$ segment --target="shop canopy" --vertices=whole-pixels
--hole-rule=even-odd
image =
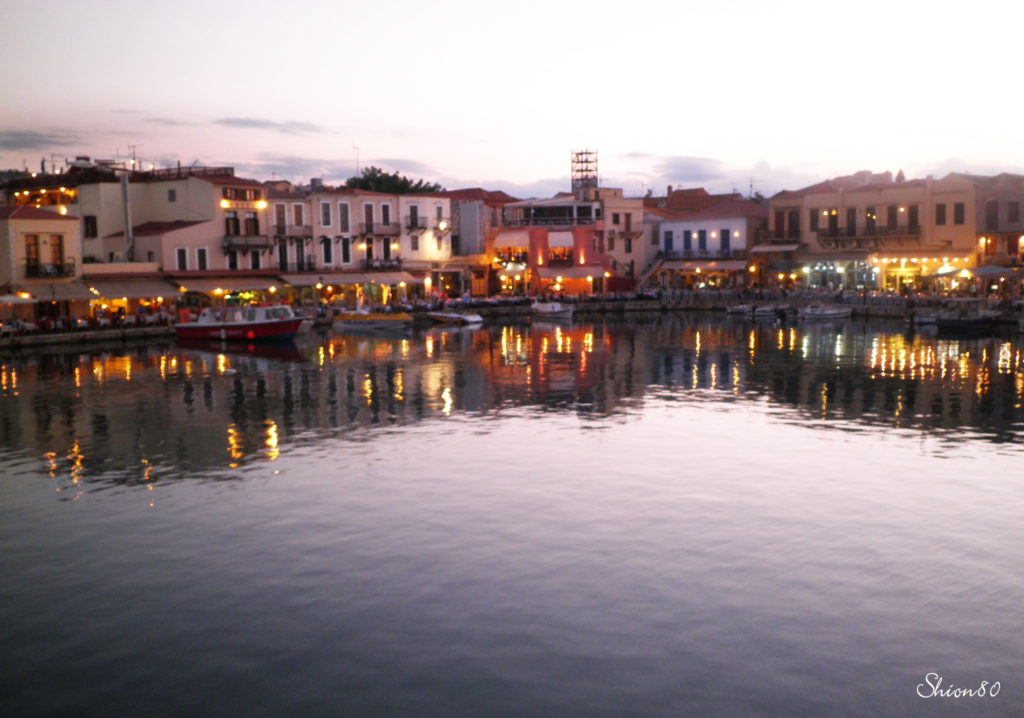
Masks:
[[[764,244],[756,245],[750,249],[750,253],[776,253],[791,252],[797,250],[799,245],[796,243],[789,243],[785,244]]]
[[[92,281],[88,284],[101,297],[108,299],[126,298],[131,299],[154,298],[167,298],[176,296],[179,292],[176,288],[166,281],[157,279],[126,279],[115,281]]]
[[[382,285],[397,285],[403,282],[407,284],[424,280],[418,280],[407,272],[401,271],[397,272],[373,272],[367,273],[365,283],[374,283]]]
[[[748,264],[742,260],[670,260],[664,262],[661,267],[662,270],[672,270],[686,272],[696,272],[698,269],[702,272],[717,272],[744,271]]]
[[[183,278],[175,279],[185,291],[213,292],[219,289],[225,292],[244,291],[268,291],[273,287],[280,290],[281,281],[272,278],[260,277],[225,277],[219,278],[197,278],[193,279]]]
[[[320,283],[326,286],[333,285],[352,285],[363,284],[369,282],[367,274],[354,272],[334,272],[319,274],[304,273],[298,274],[282,274],[281,278],[285,283],[294,287],[313,287]]]
[[[603,278],[605,270],[600,266],[574,265],[576,266],[554,267],[543,266],[536,269],[538,275],[543,279],[556,279],[561,276],[564,279],[584,279],[589,276],[595,278]]]
[[[86,285],[80,282],[66,282],[58,283],[53,283],[24,285],[18,289],[30,293],[36,302],[57,301],[85,301],[95,299],[96,295],[92,293]]]

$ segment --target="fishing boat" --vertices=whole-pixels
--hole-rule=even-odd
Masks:
[[[950,306],[938,312],[935,323],[939,332],[946,335],[982,334],[990,330],[1001,315],[1001,311],[988,309],[983,299],[970,298],[951,301]]]
[[[443,311],[431,311],[426,314],[430,318],[437,324],[450,325],[461,325],[478,324],[483,322],[483,318],[480,314],[472,313],[451,312]]]
[[[194,340],[199,339],[211,340],[257,342],[264,341],[284,341],[293,339],[299,330],[303,317],[296,316],[289,306],[280,304],[254,305],[240,307],[208,307],[203,309],[196,320],[176,324],[175,329],[178,339]]]
[[[852,308],[848,306],[829,305],[817,303],[813,303],[803,308],[800,312],[800,317],[806,321],[824,321],[848,318],[852,315]]]
[[[531,308],[533,314],[539,317],[547,319],[571,319],[573,314],[574,305],[557,302],[534,302]]]
[[[412,328],[413,318],[409,313],[403,311],[395,312],[386,312],[363,310],[342,312],[335,315],[332,326],[336,332],[401,332]]]

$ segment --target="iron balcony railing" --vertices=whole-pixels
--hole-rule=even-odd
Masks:
[[[722,250],[708,250],[692,249],[690,250],[673,250],[664,252],[664,258],[669,259],[744,259],[746,255],[745,250],[736,249]]]
[[[59,278],[75,276],[75,262],[74,258],[65,258],[63,261],[55,263],[29,262],[25,264],[25,278],[41,278],[52,277]]]
[[[271,248],[274,244],[268,235],[224,235],[224,251],[235,250],[242,250],[265,249]]]
[[[406,216],[404,219],[405,228],[410,231],[422,231],[427,229],[428,225],[428,221],[426,217],[422,216]]]
[[[561,227],[570,226],[587,226],[592,225],[599,221],[599,218],[585,217],[508,217],[504,219],[503,224],[508,227],[531,226],[557,226]]]
[[[398,236],[401,232],[401,227],[398,223],[390,222],[386,224],[378,222],[364,222],[359,225],[359,234],[363,235],[382,236]]]
[[[363,271],[390,271],[401,270],[402,266],[402,259],[395,257],[390,258],[368,259],[363,261]]]

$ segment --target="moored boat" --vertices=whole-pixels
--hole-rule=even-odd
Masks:
[[[483,317],[475,313],[466,313],[443,311],[429,311],[426,315],[438,324],[459,325],[477,324],[483,322]]]
[[[534,302],[531,308],[534,315],[548,319],[571,319],[574,307],[570,304],[564,304],[560,302]]]
[[[194,321],[175,324],[175,331],[179,339],[197,340],[245,341],[249,342],[270,341],[283,341],[293,339],[298,332],[303,318],[295,315],[289,306],[280,304],[271,305],[253,305],[242,307],[206,307]]]
[[[852,308],[848,306],[829,305],[817,303],[813,303],[803,308],[799,313],[801,318],[806,321],[823,321],[849,318],[852,314]]]
[[[413,323],[413,317],[406,312],[374,312],[362,310],[358,311],[342,312],[336,314],[332,325],[335,331],[342,332],[354,331],[359,332],[400,332],[411,328]]]
[[[727,314],[734,315],[741,315],[750,316],[754,310],[754,306],[750,304],[739,304],[735,305],[732,305],[727,308]]]
[[[946,334],[980,334],[989,331],[1001,315],[1001,311],[988,309],[984,305],[984,300],[971,298],[951,301],[949,307],[938,312],[935,323],[939,332]]]

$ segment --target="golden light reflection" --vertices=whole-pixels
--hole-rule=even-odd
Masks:
[[[80,484],[84,456],[81,451],[78,441],[75,440],[72,447],[69,451],[67,457],[72,464],[71,473],[71,480],[76,486]]]
[[[373,386],[371,378],[369,374],[364,377],[363,386],[363,390],[366,400],[367,407],[371,405],[373,398]]]
[[[223,375],[230,367],[228,359],[225,354],[217,354],[216,359],[216,370],[219,375]]]
[[[266,454],[268,459],[272,461],[277,459],[280,453],[278,446],[278,431],[277,424],[273,421],[268,419],[264,422],[266,429],[266,435],[265,444],[268,448]]]
[[[452,396],[450,388],[446,387],[442,393],[442,399],[444,403],[442,410],[445,416],[449,416],[452,410],[453,402]]]
[[[394,395],[394,399],[400,402],[404,400],[404,372],[400,369],[395,372],[394,379],[394,384],[395,390]]]
[[[228,450],[231,461],[229,468],[237,468],[243,456],[243,443],[239,432],[235,424],[233,423],[227,427],[228,441]]]
[[[55,478],[57,470],[56,457],[56,452],[45,452],[44,457],[49,463],[48,470],[51,478]]]

